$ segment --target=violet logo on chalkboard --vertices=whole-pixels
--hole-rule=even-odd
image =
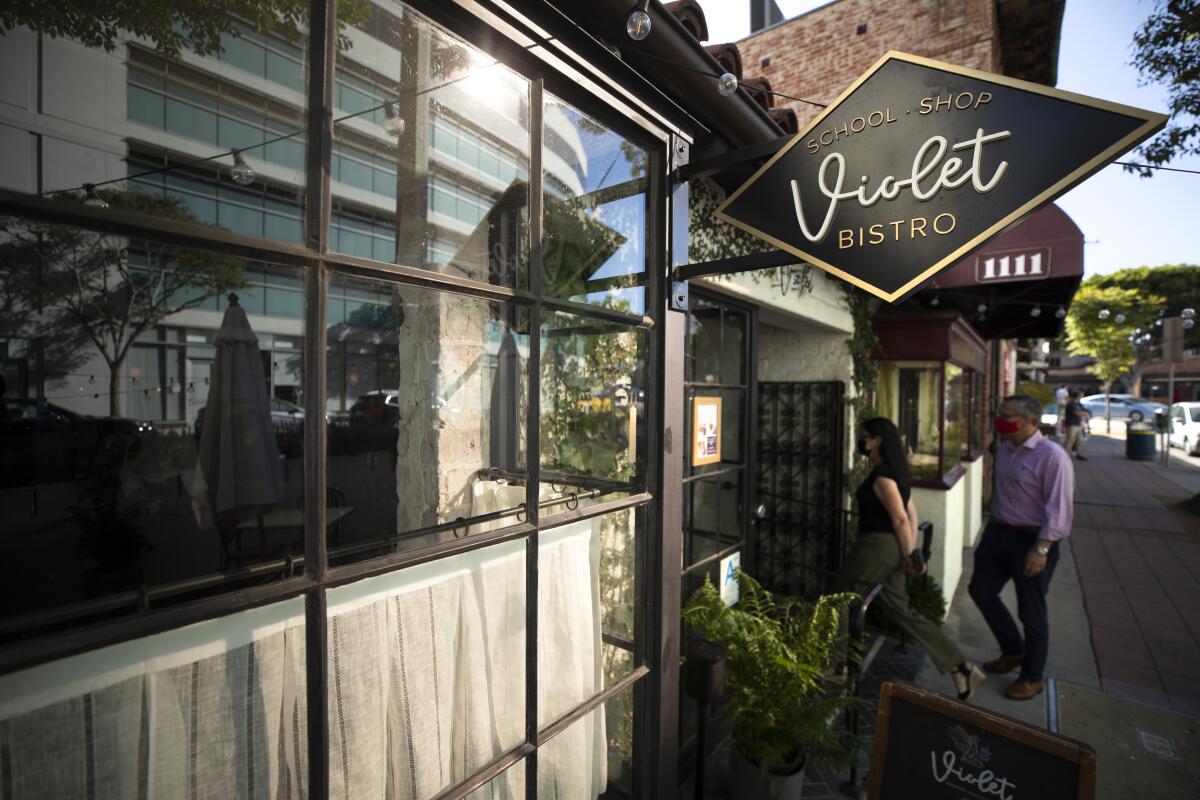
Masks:
[[[985,767],[992,755],[990,748],[983,745],[979,735],[970,733],[959,724],[947,729],[953,746],[939,752],[935,750],[930,752],[933,778],[939,783],[962,789],[974,789],[1001,800],[1012,800],[1015,784]]]
[[[1004,77],[891,51],[719,206],[717,217],[892,302],[896,300],[1148,137],[1165,124],[1166,116]]]

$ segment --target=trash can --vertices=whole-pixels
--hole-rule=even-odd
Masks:
[[[1140,422],[1132,422],[1127,425],[1126,432],[1126,458],[1131,460],[1154,461],[1157,457],[1157,434],[1154,423]]]

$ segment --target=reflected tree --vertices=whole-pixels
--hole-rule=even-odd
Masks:
[[[94,346],[109,368],[109,416],[120,416],[120,372],[135,340],[173,313],[206,303],[213,297],[246,285],[240,260],[223,254],[179,249],[161,243],[130,239],[66,225],[6,217],[0,219],[0,307],[24,320],[21,333],[31,338],[56,339],[60,361],[46,363],[47,374],[62,374],[87,357],[78,345],[87,342]],[[192,222],[196,217],[178,200],[134,192],[101,190],[100,195],[115,209]],[[79,196],[59,195],[61,202],[80,202]],[[70,346],[61,346],[64,333]]]

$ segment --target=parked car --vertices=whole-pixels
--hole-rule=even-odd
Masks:
[[[349,411],[349,441],[352,448],[359,451],[369,451],[388,450],[395,452],[398,436],[400,415],[398,390],[376,390],[360,395],[352,405]]]
[[[1152,421],[1156,412],[1165,411],[1167,407],[1163,404],[1136,397],[1128,394],[1113,394],[1108,396],[1112,419],[1125,419],[1135,422],[1146,420]],[[1105,415],[1105,394],[1088,395],[1080,400],[1082,404],[1095,419],[1103,419]]]
[[[1171,428],[1169,436],[1169,445],[1181,448],[1189,455],[1200,455],[1200,402],[1186,402],[1173,404],[1170,409]]]
[[[281,454],[290,457],[299,456],[302,452],[304,409],[293,403],[277,398],[269,398],[271,422]],[[198,410],[194,425],[194,433],[196,441],[200,440],[207,407],[202,407]]]
[[[96,468],[105,449],[111,452],[124,451],[131,445],[154,433],[152,421],[126,418],[97,417],[80,414],[49,402],[32,399],[4,398],[3,402],[6,414],[0,417],[0,486],[13,486],[71,480]]]
[[[1044,405],[1041,417],[1041,425],[1057,428],[1058,424],[1058,407],[1056,403],[1049,403]]]

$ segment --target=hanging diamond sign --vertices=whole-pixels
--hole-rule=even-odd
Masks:
[[[1161,129],[1167,120],[1164,115],[893,51],[888,53],[798,135],[793,138],[718,208],[715,216],[893,303]]]

